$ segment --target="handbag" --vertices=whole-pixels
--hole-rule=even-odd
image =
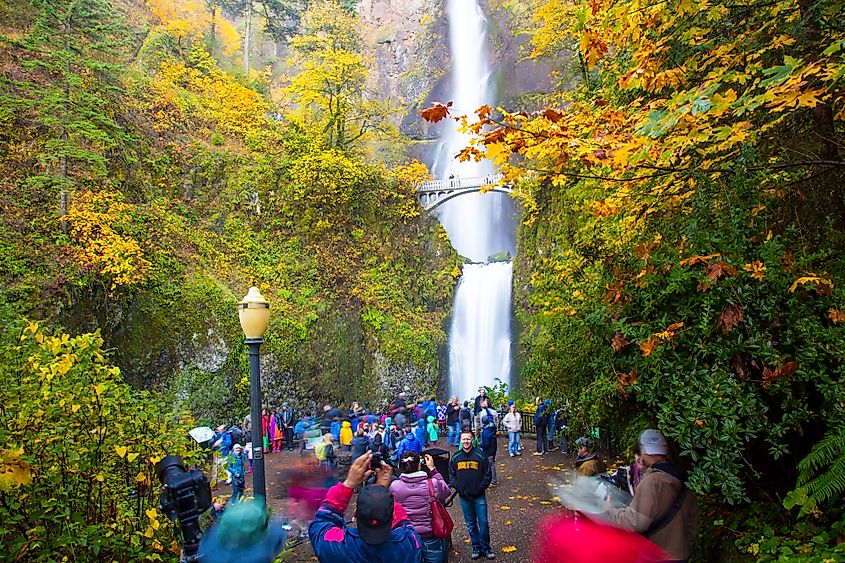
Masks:
[[[433,536],[438,539],[444,539],[450,537],[454,523],[446,508],[438,500],[434,495],[431,479],[427,480],[431,502],[431,509],[432,531]]]

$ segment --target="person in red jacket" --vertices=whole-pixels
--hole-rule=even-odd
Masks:
[[[392,473],[390,466],[383,462],[375,472],[369,468],[373,453],[367,452],[352,463],[345,482],[337,484],[330,489],[309,527],[308,533],[314,551],[320,562],[333,563],[340,562],[363,563],[419,563],[421,555],[421,541],[401,505],[397,503],[388,489]],[[355,514],[358,527],[353,527],[345,522],[344,515],[355,489],[361,486],[374,472],[376,476],[376,483],[362,487],[358,495]]]

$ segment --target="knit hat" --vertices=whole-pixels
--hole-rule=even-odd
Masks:
[[[227,507],[220,519],[218,526],[218,535],[221,545],[228,547],[236,547],[249,546],[257,543],[267,535],[268,514],[264,505],[263,501],[244,501]]]
[[[653,429],[647,429],[640,434],[639,441],[643,454],[650,455],[666,455],[668,450],[667,441],[661,432]]]

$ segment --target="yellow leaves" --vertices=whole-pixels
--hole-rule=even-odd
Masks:
[[[650,335],[646,341],[638,344],[642,352],[644,357],[650,356],[661,342],[668,341],[675,337],[679,330],[684,326],[683,322],[670,324],[664,331]]]
[[[28,463],[20,457],[25,453],[23,447],[15,449],[6,449],[0,450],[0,490],[9,491],[17,487],[29,484],[32,479],[32,469]]]
[[[514,546],[506,546],[502,548],[502,552],[507,553],[511,553],[517,551],[517,548]]]
[[[128,448],[124,446],[115,446],[115,450],[117,454],[120,458],[124,458],[125,457],[128,450]]]
[[[582,33],[580,38],[579,45],[580,50],[586,60],[588,68],[591,69],[595,66],[598,60],[602,59],[608,50],[608,46],[596,31],[589,29],[585,29]]]
[[[717,253],[703,256],[701,255],[693,256],[683,259],[679,261],[679,265],[684,266],[689,266],[698,264],[706,262],[721,255]]]
[[[749,272],[753,278],[761,281],[765,279],[765,272],[767,268],[761,261],[755,261],[751,263],[746,263],[743,268],[745,272]]]
[[[498,508],[501,510],[511,510],[511,507],[507,505],[502,505]]]
[[[809,271],[808,275],[797,278],[789,288],[789,293],[794,293],[797,288],[808,284],[813,284],[816,291],[821,294],[830,295],[833,287],[833,283],[829,278],[810,272]]]

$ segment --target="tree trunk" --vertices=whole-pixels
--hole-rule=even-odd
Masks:
[[[244,75],[248,77],[249,73],[251,32],[252,32],[252,0],[247,0],[246,5],[246,12],[245,14],[246,18],[244,42],[243,53],[243,57]]]

